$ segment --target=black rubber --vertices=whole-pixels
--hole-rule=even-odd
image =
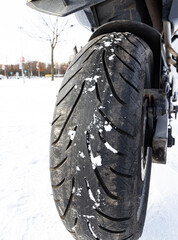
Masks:
[[[142,138],[144,134],[142,127],[143,97],[143,89],[150,87],[150,80],[152,76],[153,60],[152,52],[146,43],[134,35],[127,33],[113,33],[98,37],[87,44],[75,58],[71,64],[64,78],[57,100],[52,127],[50,162],[51,178],[55,202],[59,213],[66,227],[77,240],[132,240],[138,239],[142,232],[146,211],[150,177],[151,157],[149,157],[145,180],[141,181],[140,165]],[[137,219],[139,205],[141,214]]]

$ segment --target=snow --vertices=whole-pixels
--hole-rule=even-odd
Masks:
[[[56,96],[62,79],[56,79],[53,83],[48,79],[38,79],[26,80],[26,84],[21,80],[12,79],[8,80],[0,80],[0,135],[1,133],[0,143],[0,240],[37,240],[41,239],[46,240],[72,240],[73,238],[65,229],[59,217],[54,203],[50,184],[49,167],[49,147],[50,129]],[[146,221],[143,234],[140,240],[178,240],[178,189],[177,185],[178,179],[178,159],[177,154],[178,144],[178,121],[173,121],[173,134],[176,139],[176,146],[168,150],[168,158],[167,165],[161,165],[153,164],[152,173],[150,194]],[[91,225],[89,225],[94,236],[95,234]]]
[[[90,87],[92,88],[88,88],[88,92],[89,91],[91,92],[95,90],[95,86]]]
[[[93,230],[93,227],[92,227],[90,222],[88,222],[88,224],[90,231],[94,238],[98,239],[96,235]]]
[[[114,60],[115,55],[114,54],[110,56],[109,58],[110,62],[112,60]]]
[[[95,157],[93,155],[92,150],[90,154],[93,170],[94,169],[96,169],[96,167],[101,166],[102,166],[102,159],[100,155],[99,155]]]
[[[78,166],[76,166],[76,170],[79,171],[80,171],[80,167]]]
[[[85,158],[85,157],[84,153],[79,151],[79,155],[81,158]]]
[[[105,47],[108,47],[112,45],[112,42],[107,41],[109,42],[104,42]]]
[[[65,229],[59,218],[53,199],[50,183],[49,168],[49,151],[50,125],[52,118],[57,93],[60,87],[61,79],[56,79],[53,83],[48,79],[38,79],[26,80],[26,84],[21,80],[10,79],[0,81],[0,131],[1,135],[0,140],[0,240],[37,240],[41,239],[46,240],[55,240],[59,239],[72,240],[71,235]]]
[[[105,144],[106,148],[116,154],[117,153],[119,152],[111,146],[107,141]]]
[[[104,124],[105,131],[108,132],[112,130],[112,126],[110,124],[106,124],[105,126]]]
[[[71,129],[68,133],[69,137],[70,135],[70,140],[73,141],[76,133],[76,131],[72,130]]]

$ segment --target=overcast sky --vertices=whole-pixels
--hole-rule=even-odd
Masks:
[[[24,56],[26,61],[31,60],[37,60],[46,62],[50,62],[50,50],[49,43],[42,41],[37,38],[31,38],[24,32],[33,32],[33,29],[35,29],[35,25],[38,25],[39,15],[37,11],[33,10],[26,6],[26,0],[20,0],[16,1],[10,0],[1,1],[0,22],[0,64],[10,64],[19,63],[19,60],[22,55]],[[69,56],[73,53],[73,48],[75,44],[79,47],[86,44],[91,33],[83,27],[79,25],[67,31],[64,38],[66,38],[67,42],[59,44],[55,52],[55,61],[60,62],[67,61]],[[77,23],[74,16],[68,18],[72,23],[70,24]],[[23,26],[23,30],[18,29]],[[64,21],[63,17],[60,21]]]

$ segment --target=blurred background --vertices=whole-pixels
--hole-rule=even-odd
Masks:
[[[0,24],[1,28],[0,39],[0,74],[9,77],[16,77],[20,76],[24,73],[25,76],[43,76],[51,74],[51,64],[54,64],[54,74],[63,74],[67,66],[75,54],[74,49],[79,51],[82,46],[86,44],[91,33],[86,29],[79,25],[74,15],[70,15],[69,17],[59,18],[40,13],[27,7],[25,0],[14,1],[8,0],[1,3]],[[51,43],[56,44],[54,48],[53,63],[51,61]],[[53,36],[54,30],[55,32],[55,36]]]

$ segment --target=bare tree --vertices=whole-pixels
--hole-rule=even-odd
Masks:
[[[42,40],[47,41],[50,43],[51,53],[51,79],[53,82],[54,78],[54,52],[57,44],[66,40],[62,39],[63,32],[71,27],[73,27],[73,25],[69,25],[68,21],[58,21],[61,19],[58,17],[53,17],[46,15],[44,15],[40,14],[39,20],[40,20],[37,25],[36,22],[34,25],[37,31],[35,31],[32,33],[25,31],[28,36],[38,38]]]

